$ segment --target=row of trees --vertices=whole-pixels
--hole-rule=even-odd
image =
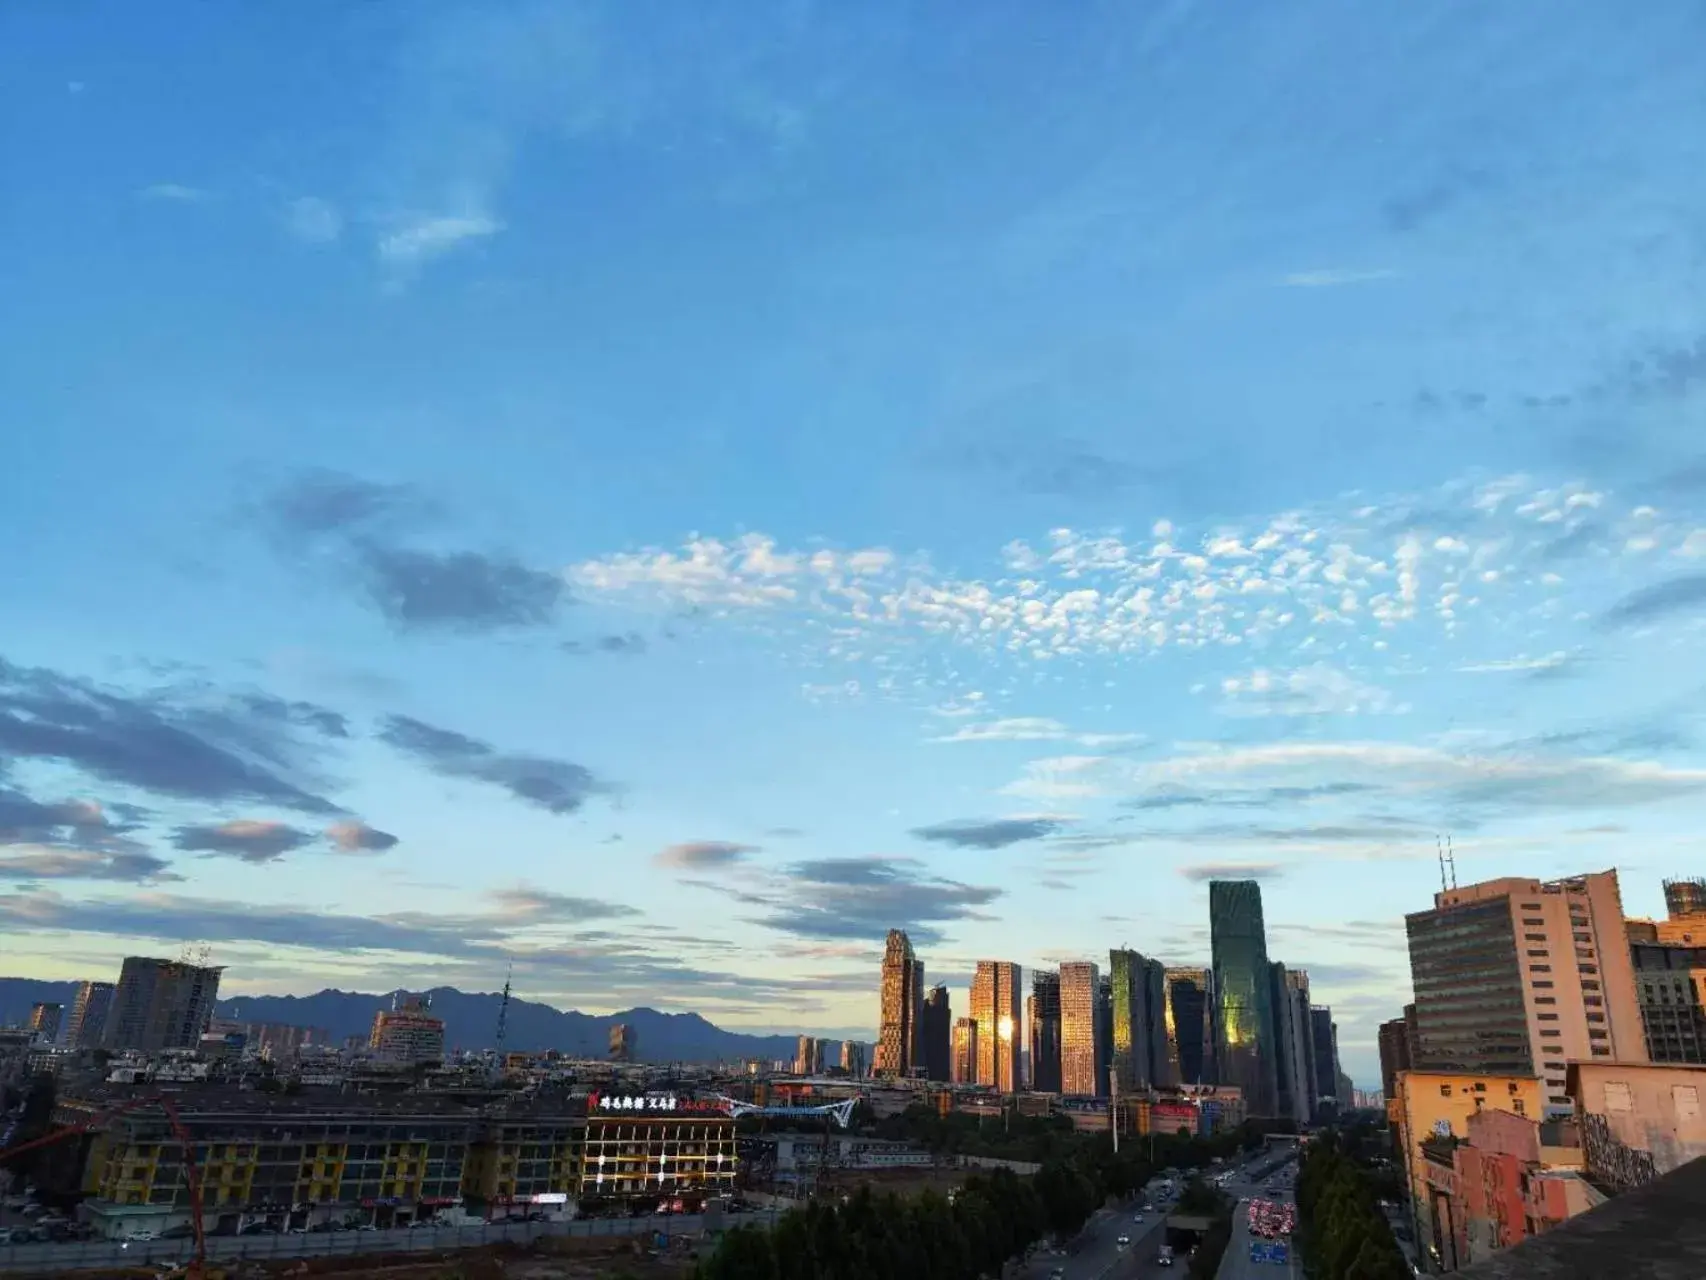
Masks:
[[[1011,1117],[1013,1129],[998,1130],[1021,1150],[1047,1155],[1035,1177],[1022,1178],[1003,1168],[971,1178],[948,1198],[931,1191],[912,1199],[863,1188],[839,1204],[819,1200],[784,1215],[769,1232],[751,1225],[727,1232],[714,1252],[700,1264],[699,1280],[835,1280],[902,1275],[911,1280],[971,1280],[1000,1273],[1004,1263],[1044,1239],[1071,1240],[1108,1197],[1123,1198],[1141,1190],[1162,1168],[1195,1169],[1261,1141],[1257,1130],[1200,1139],[1179,1134],[1132,1141],[1116,1154],[1108,1134],[1078,1134],[1058,1118]],[[971,1133],[961,1117],[942,1117],[921,1106],[875,1126],[882,1135],[919,1141],[939,1151],[964,1153]],[[1223,1198],[1201,1182],[1192,1182],[1180,1207],[1215,1215],[1223,1239],[1230,1231]]]
[[[1410,1269],[1379,1206],[1375,1183],[1353,1152],[1362,1153],[1360,1142],[1348,1142],[1337,1133],[1330,1130],[1306,1146],[1297,1177],[1298,1230],[1295,1238],[1316,1280],[1408,1280]]]

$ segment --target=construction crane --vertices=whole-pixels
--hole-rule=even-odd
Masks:
[[[151,1105],[158,1106],[165,1115],[174,1139],[180,1147],[185,1179],[189,1194],[193,1243],[193,1254],[184,1268],[185,1280],[212,1280],[207,1274],[201,1174],[195,1158],[195,1146],[172,1101],[165,1095],[154,1094],[136,1098],[94,1112],[76,1123],[55,1129],[40,1137],[0,1151],[0,1161],[54,1144],[67,1138],[87,1134],[106,1121]]]

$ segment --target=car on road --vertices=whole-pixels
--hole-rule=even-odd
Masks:
[[[1123,1234],[1118,1237],[1116,1242],[1117,1248],[1122,1250],[1130,1246],[1131,1241],[1129,1236]]]
[[[1165,1266],[1173,1266],[1175,1259],[1174,1251],[1171,1245],[1163,1244],[1159,1247],[1157,1258],[1158,1265]]]
[[[1057,1266],[1050,1271],[1050,1280],[1064,1280],[1065,1272],[1063,1267]]]
[[[1138,1212],[1133,1215],[1133,1223],[1141,1223],[1145,1221],[1145,1216],[1143,1212]]]

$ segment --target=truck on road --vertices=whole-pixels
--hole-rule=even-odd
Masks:
[[[1161,1244],[1158,1249],[1157,1260],[1158,1264],[1164,1266],[1172,1266],[1174,1262],[1174,1251],[1172,1246],[1167,1244]]]

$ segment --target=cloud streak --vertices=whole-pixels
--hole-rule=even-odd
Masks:
[[[613,789],[582,765],[555,758],[500,751],[486,742],[406,716],[394,715],[385,719],[378,734],[381,740],[445,778],[480,782],[501,788],[522,802],[560,816],[577,812],[593,797],[610,794]]]

